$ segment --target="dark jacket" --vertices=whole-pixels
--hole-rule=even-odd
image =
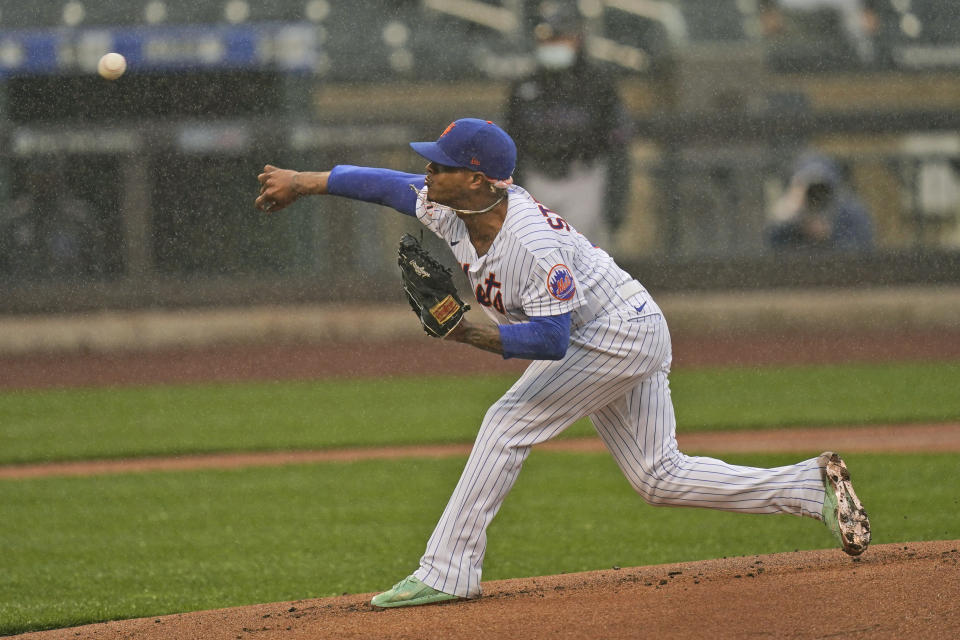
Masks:
[[[628,144],[632,131],[632,126],[620,99],[616,83],[612,77],[580,56],[571,68],[559,71],[540,69],[529,77],[516,82],[511,87],[505,115],[505,129],[510,132],[518,148],[518,163],[515,181],[522,185],[524,168],[535,168],[546,175],[559,179],[568,173],[571,163],[577,160],[589,161],[602,157],[608,161],[609,169],[607,196],[604,204],[608,222],[617,223],[622,217],[624,204],[629,187],[630,169]]]

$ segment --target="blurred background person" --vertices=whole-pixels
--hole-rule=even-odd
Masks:
[[[787,190],[773,205],[770,223],[766,231],[768,243],[773,249],[820,249],[840,251],[867,251],[874,247],[874,230],[871,214],[842,176],[839,166],[831,159],[819,153],[808,153],[801,156],[796,163]]]
[[[514,180],[542,199],[542,203],[562,216],[595,244],[610,250],[611,233],[622,221],[629,191],[631,171],[628,145],[631,133],[631,124],[620,98],[614,78],[588,61],[584,51],[585,23],[575,3],[545,2],[539,7],[541,20],[535,29],[537,69],[531,75],[512,84],[505,112],[505,128],[515,139],[520,160]]]
[[[0,271],[18,278],[38,279],[45,278],[67,278],[99,275],[104,271],[103,233],[90,205],[69,192],[63,179],[63,172],[57,160],[42,160],[29,169],[25,182],[26,190],[12,200],[0,218]]]

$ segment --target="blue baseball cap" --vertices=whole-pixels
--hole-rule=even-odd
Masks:
[[[508,180],[514,171],[517,153],[515,143],[505,131],[490,121],[473,118],[465,118],[454,121],[446,128],[436,142],[413,142],[409,144],[416,153],[431,161],[442,165],[466,168],[481,172],[489,178],[498,181]]]

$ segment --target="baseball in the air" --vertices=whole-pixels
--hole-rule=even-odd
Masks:
[[[126,66],[126,61],[123,55],[113,52],[104,55],[100,58],[97,68],[98,73],[104,78],[110,80],[114,80],[120,77],[125,72]]]

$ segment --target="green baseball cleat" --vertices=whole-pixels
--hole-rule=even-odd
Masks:
[[[852,556],[858,556],[866,550],[871,538],[870,524],[866,511],[854,492],[847,467],[838,454],[831,452],[824,452],[819,458],[825,490],[825,495],[822,513],[823,521],[841,544],[843,551]]]
[[[428,586],[411,574],[388,591],[376,595],[371,601],[372,606],[384,608],[423,605],[459,599],[457,596],[445,593]]]

